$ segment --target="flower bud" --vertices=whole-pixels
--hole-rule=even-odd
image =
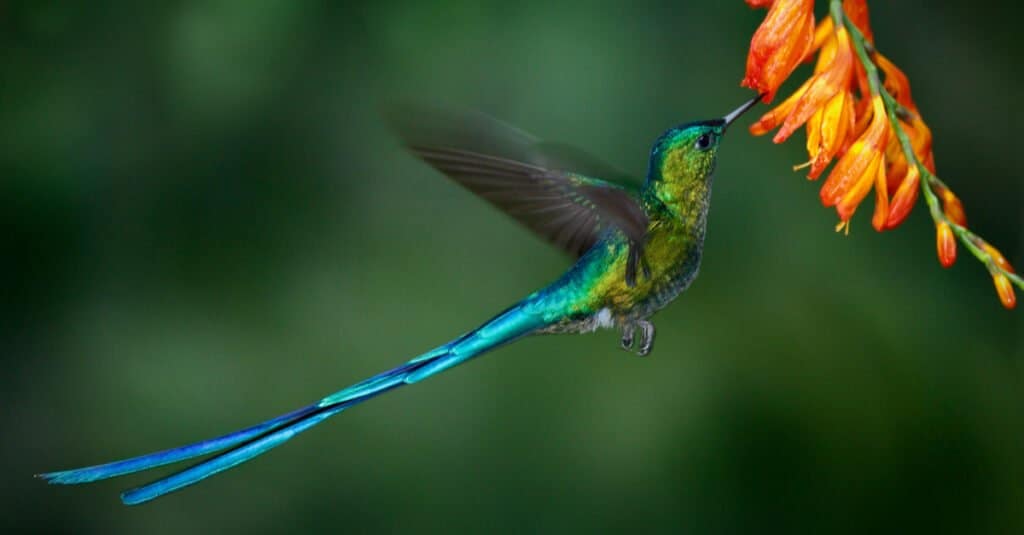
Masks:
[[[1015,308],[1016,302],[1016,296],[1011,282],[1005,274],[1001,273],[993,274],[993,281],[998,295],[1003,306],[1008,309],[1012,309]]]
[[[937,224],[937,252],[940,263],[944,268],[948,268],[952,266],[956,259],[956,240],[953,232],[949,224],[943,221]]]

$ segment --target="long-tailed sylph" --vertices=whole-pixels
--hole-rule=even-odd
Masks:
[[[306,407],[223,436],[172,449],[97,466],[45,473],[38,476],[53,484],[79,484],[119,476],[209,454],[217,454],[171,475],[121,494],[124,504],[137,504],[151,500],[248,461],[346,409],[388,391],[417,382],[505,344],[532,334],[590,332],[602,327],[622,330],[621,347],[646,356],[653,348],[655,329],[649,318],[685,290],[696,277],[702,254],[716,158],[721,139],[731,123],[758,102],[756,97],[722,118],[689,123],[669,129],[656,140],[651,150],[646,180],[641,187],[610,181],[622,175],[575,148],[539,140],[519,130],[481,115],[405,109],[392,114],[392,121],[408,148],[419,158],[578,258],[572,267],[556,281],[521,300],[482,325],[399,366],[327,396]]]

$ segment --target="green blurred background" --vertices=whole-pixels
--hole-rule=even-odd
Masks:
[[[313,2],[286,0],[136,2],[0,1],[0,242],[3,252],[0,397],[3,420],[0,530],[86,533],[465,532],[891,532],[1006,533],[1024,531],[1024,312],[1001,309],[984,268],[966,254],[947,272],[936,262],[933,227],[921,204],[898,231],[879,235],[870,228],[871,200],[859,210],[849,237],[834,234],[835,213],[819,206],[817,188],[789,167],[806,159],[800,137],[780,147],[736,129],[722,148],[702,276],[680,300],[656,317],[659,339],[654,355],[642,360],[619,350],[617,334],[533,338],[357,409],[244,467],[140,508],[121,507],[116,492],[156,477],[150,473],[78,488],[48,487],[30,475],[142,453],[226,432],[290,410],[447,340],[559,275],[568,259],[402,151],[374,111],[382,99],[412,97],[484,110],[549,139],[570,141],[640,176],[653,138],[675,123],[722,115],[750,95],[738,85],[750,36],[763,15],[740,2]],[[1020,90],[1024,63],[1016,19],[995,16],[1014,2],[956,3],[872,2],[875,32],[881,48],[910,74],[919,105],[933,129],[939,171],[964,200],[972,226],[1024,266]]]

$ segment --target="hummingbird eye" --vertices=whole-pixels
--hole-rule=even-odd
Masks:
[[[710,148],[712,142],[712,138],[710,133],[705,133],[699,136],[695,142],[694,147],[698,150],[704,151]]]

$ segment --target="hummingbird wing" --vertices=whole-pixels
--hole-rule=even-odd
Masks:
[[[631,244],[630,261],[627,266],[627,282],[633,283],[649,220],[639,201],[636,186],[591,178],[595,175],[623,179],[625,174],[571,146],[542,141],[520,130],[482,114],[417,108],[407,108],[391,116],[391,121],[408,147],[415,155],[470,191],[502,210],[544,238],[578,258],[595,243],[606,229],[613,227],[621,230]]]
[[[384,114],[393,128],[407,145],[459,148],[468,151],[531,164],[548,169],[572,172],[613,182],[634,192],[639,188],[640,183],[637,179],[579,148],[568,144],[544,140],[505,122],[480,112],[405,102],[386,109]]]
[[[619,228],[632,241],[642,242],[647,226],[647,217],[636,198],[626,189],[610,183],[569,172],[551,170],[525,163],[453,148],[416,146],[409,146],[410,150],[420,158],[472,192],[499,208],[541,236],[573,255],[579,257],[594,244],[603,230],[610,225]]]

